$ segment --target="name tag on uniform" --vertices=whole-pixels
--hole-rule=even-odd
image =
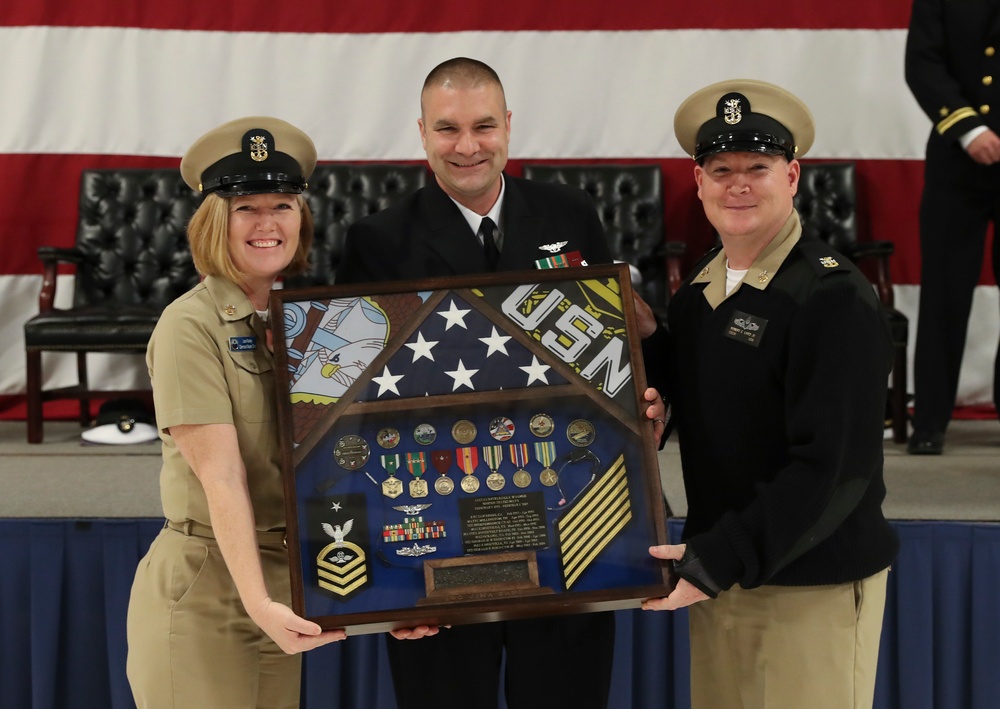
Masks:
[[[734,312],[733,318],[726,327],[725,336],[743,343],[758,347],[763,336],[768,321],[738,310]]]
[[[239,337],[229,337],[230,351],[236,352],[249,351],[254,351],[257,347],[257,336],[243,336]]]

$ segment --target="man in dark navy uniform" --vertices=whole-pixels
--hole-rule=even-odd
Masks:
[[[427,186],[351,226],[336,277],[337,284],[425,278],[534,268],[537,260],[558,253],[594,264],[612,261],[598,215],[587,193],[569,186],[530,181],[505,174],[512,121],[499,77],[489,66],[477,60],[460,57],[443,62],[429,73],[421,93],[420,135],[434,178]],[[501,663],[505,666],[504,693],[507,706],[516,709],[563,707],[602,709],[608,705],[615,633],[612,612],[466,625],[445,629],[422,627],[393,632],[396,640],[388,639],[388,654],[397,702],[401,709],[495,708],[498,704]],[[654,420],[656,437],[663,432],[663,406],[654,390],[647,390],[648,417]],[[650,323],[653,314],[644,306]]]
[[[914,372],[915,392],[914,431],[907,446],[911,454],[940,454],[955,402],[973,295],[981,271],[987,225],[1000,217],[1000,105],[997,92],[1000,80],[1000,3],[995,0],[914,0],[905,56],[906,81],[922,109],[934,123],[926,147],[925,182],[920,209],[921,285]],[[1000,240],[994,237],[992,255],[994,276],[1000,272]],[[994,375],[994,401],[1000,403],[1000,359],[996,359]]]

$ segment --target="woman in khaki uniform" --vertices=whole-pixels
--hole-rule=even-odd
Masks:
[[[180,166],[186,183],[207,195],[187,228],[192,257],[204,281],[166,308],[150,340],[147,357],[162,445],[161,495],[167,524],[138,566],[128,612],[128,676],[138,708],[290,709],[299,705],[301,657],[295,654],[345,637],[343,631],[325,631],[291,611],[287,555],[284,543],[284,508],[273,384],[273,360],[266,333],[268,298],[276,277],[304,269],[312,239],[312,217],[301,194],[317,158],[313,142],[297,128],[275,118],[249,117],[226,123],[203,136],[189,149]]]

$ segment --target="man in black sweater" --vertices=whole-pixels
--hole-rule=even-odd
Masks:
[[[847,259],[820,242],[802,238],[799,216],[792,206],[801,167],[796,159],[810,148],[815,130],[809,109],[789,92],[761,81],[739,80],[712,85],[687,98],[675,115],[675,133],[683,148],[696,159],[695,180],[707,216],[720,235],[722,247],[706,256],[668,306],[666,373],[689,507],[682,544],[651,548],[654,557],[675,560],[680,581],[670,596],[644,604],[654,610],[690,607],[693,707],[807,707],[814,709],[871,706],[889,566],[899,542],[880,509],[884,497],[882,440],[886,382],[892,363],[892,342],[888,324],[869,282]]]

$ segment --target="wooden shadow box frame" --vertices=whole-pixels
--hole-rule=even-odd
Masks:
[[[275,324],[275,370],[293,609],[325,628],[344,628],[354,634],[426,625],[459,624],[638,607],[643,599],[667,595],[671,586],[670,566],[648,556],[648,545],[666,543],[667,506],[661,490],[652,425],[644,415],[645,377],[627,266],[610,265],[273,292],[269,320]]]

